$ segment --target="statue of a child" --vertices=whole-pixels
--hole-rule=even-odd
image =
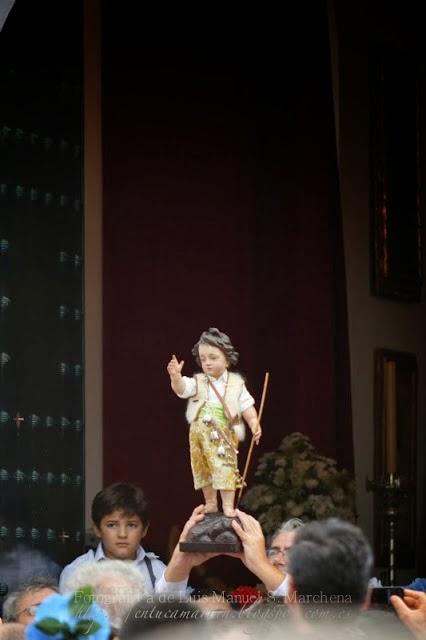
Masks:
[[[179,397],[188,399],[186,416],[190,426],[189,434],[191,463],[195,489],[203,491],[205,502],[205,513],[218,512],[218,501],[217,492],[220,490],[223,512],[226,516],[233,517],[235,513],[234,506],[235,490],[241,486],[242,479],[237,467],[238,441],[236,430],[245,421],[251,430],[257,445],[261,436],[261,430],[253,398],[248,392],[243,379],[239,374],[227,370],[238,362],[238,355],[227,335],[216,328],[212,328],[202,333],[199,340],[194,346],[192,352],[203,373],[197,373],[192,378],[182,375],[183,361],[179,361],[174,354],[167,367],[171,382],[171,387]]]

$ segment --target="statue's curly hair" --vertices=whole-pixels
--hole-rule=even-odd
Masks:
[[[238,361],[239,355],[232,344],[228,335],[215,328],[210,328],[201,334],[200,338],[193,348],[192,353],[198,365],[202,366],[199,357],[199,349],[200,345],[210,345],[219,348],[224,354],[229,365],[236,365]]]

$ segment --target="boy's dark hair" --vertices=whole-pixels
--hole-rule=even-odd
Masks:
[[[201,362],[199,358],[199,349],[200,345],[208,345],[219,348],[224,353],[229,365],[233,366],[237,364],[239,355],[232,344],[228,335],[215,328],[210,328],[201,334],[200,338],[194,346],[192,350],[192,355],[194,356],[198,366],[201,366]]]
[[[94,498],[92,504],[92,519],[96,526],[99,528],[102,518],[116,511],[122,511],[125,516],[138,516],[144,526],[149,525],[148,508],[148,504],[141,488],[131,484],[118,482],[108,486],[99,492]]]

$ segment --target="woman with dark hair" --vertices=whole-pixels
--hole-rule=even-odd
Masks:
[[[239,433],[244,421],[249,425],[257,445],[261,436],[261,430],[253,398],[246,389],[244,379],[238,374],[227,370],[238,362],[238,354],[227,335],[216,328],[212,328],[202,333],[192,352],[203,373],[197,373],[191,378],[182,375],[183,361],[178,361],[174,354],[167,367],[173,391],[180,397],[188,400],[186,416],[191,428],[189,433],[191,462],[195,489],[202,489],[204,496],[206,513],[218,511],[217,491],[220,491],[223,511],[226,516],[233,517],[235,513],[234,507],[235,489],[241,486],[242,480],[238,470],[237,461]]]

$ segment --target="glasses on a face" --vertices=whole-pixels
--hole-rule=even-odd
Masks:
[[[27,613],[32,616],[35,616],[38,606],[40,606],[41,602],[37,603],[36,603],[25,608],[16,613],[16,617],[24,613]]]
[[[290,547],[282,547],[284,548],[276,547],[275,546],[267,549],[267,557],[270,558],[274,558],[278,556],[280,553],[284,558],[288,553]]]

